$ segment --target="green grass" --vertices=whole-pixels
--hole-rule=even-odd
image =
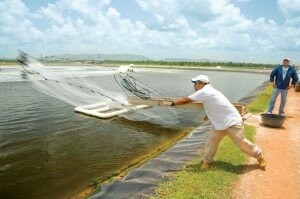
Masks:
[[[157,199],[195,199],[206,198],[204,199],[230,198],[230,191],[232,183],[237,179],[239,174],[243,172],[244,168],[243,164],[247,158],[233,143],[231,139],[227,135],[221,142],[212,167],[211,170],[205,172],[200,170],[200,159],[192,162],[182,171],[176,172],[169,181],[159,184],[155,191],[156,195],[150,198]],[[245,125],[245,135],[248,139],[252,140],[256,130],[253,126]]]
[[[247,105],[247,112],[249,112],[255,114],[257,114],[266,111],[267,108],[270,100],[271,95],[272,95],[273,88],[270,84],[270,86],[268,86],[254,99],[251,103]]]

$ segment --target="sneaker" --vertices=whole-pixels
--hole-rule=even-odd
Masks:
[[[272,114],[272,112],[268,111],[267,114]]]
[[[285,114],[284,113],[280,113],[280,116],[285,117]]]
[[[206,163],[204,162],[201,166],[201,170],[204,170],[205,171],[210,169],[211,165],[210,163]]]
[[[265,159],[263,158],[259,158],[261,159],[258,159],[259,166],[263,168],[265,168],[267,165],[267,163]]]

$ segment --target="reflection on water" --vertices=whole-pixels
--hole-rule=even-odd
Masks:
[[[179,124],[173,125],[161,125],[127,120],[123,118],[115,118],[108,120],[101,120],[80,115],[74,113],[74,107],[38,92],[31,87],[29,82],[21,81],[15,82],[12,78],[19,74],[17,70],[9,69],[0,72],[0,94],[1,98],[0,111],[0,198],[64,198],[73,194],[91,182],[93,178],[103,176],[128,165],[131,161],[145,154],[149,151],[178,134],[181,128],[198,125],[201,115],[199,111],[181,110],[176,111],[179,119]],[[144,71],[135,76],[166,95],[176,97],[191,94],[193,88],[189,80],[190,76],[198,75],[199,71],[177,71],[172,73]],[[210,76],[214,86],[225,93],[231,100],[235,101],[262,83],[267,77],[263,75],[241,73],[211,72],[204,72]],[[84,67],[75,69],[66,73],[61,67],[56,71],[68,74],[81,74],[90,75],[104,87],[118,91],[118,87],[111,84],[112,75],[98,76],[99,70]],[[159,114],[159,107],[154,111]]]

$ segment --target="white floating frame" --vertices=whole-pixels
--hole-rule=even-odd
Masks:
[[[112,109],[108,107],[106,103],[96,103],[98,104],[94,104],[78,107],[76,107],[75,110],[76,113],[80,113],[85,115],[94,117],[102,119],[106,119],[110,118],[133,111],[141,109],[143,109],[151,107],[151,105],[140,105],[130,106],[125,108],[109,111]]]

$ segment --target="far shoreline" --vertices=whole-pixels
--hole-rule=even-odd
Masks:
[[[271,69],[265,69],[251,68],[233,67],[223,67],[219,68],[215,67],[199,66],[173,66],[155,65],[134,65],[135,68],[156,69],[166,69],[185,70],[195,70],[210,71],[229,72],[238,72],[253,73],[268,74],[273,70]],[[115,66],[103,66],[106,67],[117,67]]]
[[[209,71],[228,72],[239,72],[250,73],[269,74],[272,70],[272,68],[256,68],[238,67],[228,66],[224,67],[204,66],[196,66],[164,65],[154,65],[138,64],[134,64],[133,68],[144,69],[162,69],[189,70]],[[95,67],[114,68],[120,66],[120,64],[96,64],[80,63],[68,62],[48,63],[47,62],[42,64],[49,66],[61,66],[78,67],[80,66]],[[19,67],[21,66],[16,63],[0,63],[0,71],[2,67],[3,68],[15,67]]]

